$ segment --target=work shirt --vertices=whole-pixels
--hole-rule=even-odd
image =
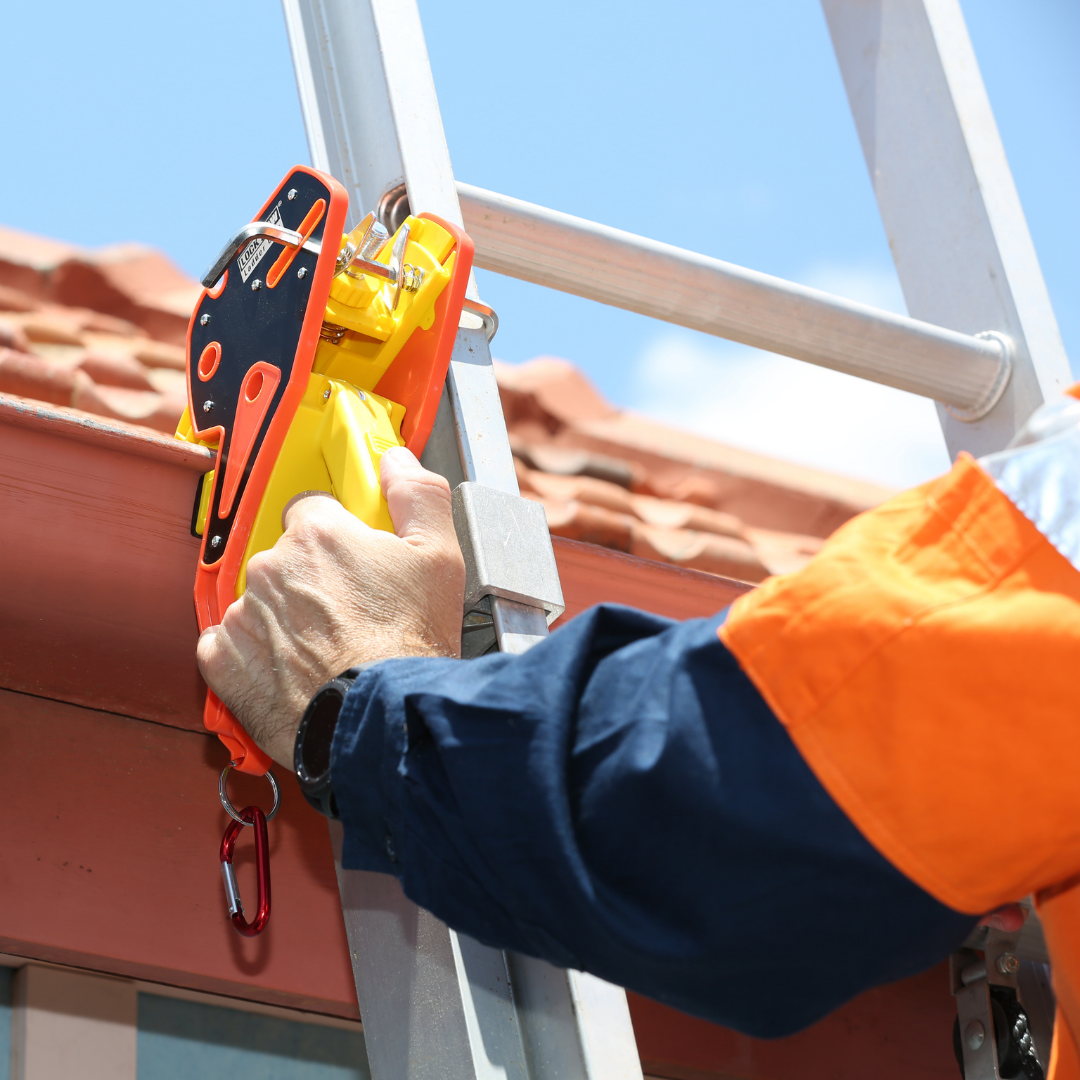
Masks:
[[[589,972],[696,1015],[756,1036],[781,1036],[808,1025],[863,989],[917,972],[945,958],[973,928],[976,918],[950,910],[895,869],[856,829],[808,768],[789,736],[717,634],[720,617],[678,623],[623,607],[603,606],[584,613],[522,656],[492,655],[475,660],[405,659],[387,661],[362,673],[344,703],[334,741],[331,777],[345,832],[344,865],[397,875],[409,897],[454,927],[484,942]]]
[[[1048,1080],[1080,1080],[1080,727],[1075,678],[1080,650],[1080,402],[1063,400],[1037,412],[1011,449],[976,462],[964,454],[950,472],[844,524],[803,571],[768,580],[715,619],[676,624],[628,609],[605,607],[584,614],[521,657],[389,660],[363,673],[346,700],[334,740],[332,778],[345,828],[344,865],[396,874],[410,897],[455,927],[483,941],[582,969],[751,1035],[781,1035],[805,1026],[863,989],[926,968],[956,948],[983,912],[1034,895],[1050,949],[1058,1008]]]

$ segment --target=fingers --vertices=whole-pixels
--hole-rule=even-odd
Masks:
[[[341,520],[340,514],[345,514],[351,517],[334,496],[327,492],[316,490],[298,493],[289,500],[282,513],[282,524],[284,530],[296,529],[305,524],[312,524],[318,526],[328,526]]]
[[[401,538],[437,548],[458,547],[453,520],[449,485],[444,478],[425,469],[411,452],[403,447],[396,447],[387,451],[382,458],[380,475],[383,490],[396,534]]]
[[[996,909],[979,920],[978,926],[987,926],[1007,932],[1013,932],[1021,929],[1026,919],[1027,913],[1023,907],[1016,903],[1010,903]]]

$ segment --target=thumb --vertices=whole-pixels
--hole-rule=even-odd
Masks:
[[[331,493],[319,490],[308,490],[293,496],[286,504],[282,512],[282,527],[284,531],[295,529],[303,524],[311,524],[328,526],[341,520],[341,514],[349,514]]]
[[[411,452],[403,447],[395,447],[383,454],[380,469],[381,484],[395,530],[398,536],[411,542],[438,547],[450,544],[457,550],[457,542],[452,513],[450,488],[445,478],[425,469]]]

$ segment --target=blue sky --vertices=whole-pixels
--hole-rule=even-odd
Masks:
[[[902,310],[899,292],[818,0],[669,0],[665,3],[566,0],[419,0],[455,173],[463,180],[780,275]],[[0,142],[7,150],[0,186],[4,224],[88,245],[133,239],[159,245],[192,275],[202,271],[236,223],[248,219],[284,171],[307,154],[280,9],[274,0],[194,0],[176,5],[114,0],[106,5],[43,0],[5,11],[5,63],[0,71]],[[892,484],[914,482],[948,464],[931,407],[925,401],[481,271],[480,292],[501,314],[495,354],[515,362],[546,352],[575,360],[613,401],[725,441]],[[961,0],[1070,356],[1080,358],[1080,139],[1080,5],[1074,0]]]

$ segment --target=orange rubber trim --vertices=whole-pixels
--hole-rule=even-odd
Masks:
[[[197,374],[200,380],[205,382],[212,378],[218,368],[221,357],[221,344],[215,341],[208,344],[203,350],[197,365]]]
[[[301,247],[285,247],[272,266],[266,277],[266,284],[268,288],[274,288],[294,260]],[[313,205],[303,220],[298,230],[302,237],[302,243],[307,241],[323,216],[326,209],[326,201],[320,198]]]
[[[221,295],[228,283],[229,270],[226,269],[218,283],[212,289],[204,291],[206,295],[216,300]],[[188,345],[190,345],[190,325],[189,332]]]
[[[281,371],[276,366],[260,361],[251,366],[245,376],[241,386],[230,443],[230,452],[222,483],[222,491],[218,515],[223,520],[230,515],[238,487],[256,438],[280,381]]]

